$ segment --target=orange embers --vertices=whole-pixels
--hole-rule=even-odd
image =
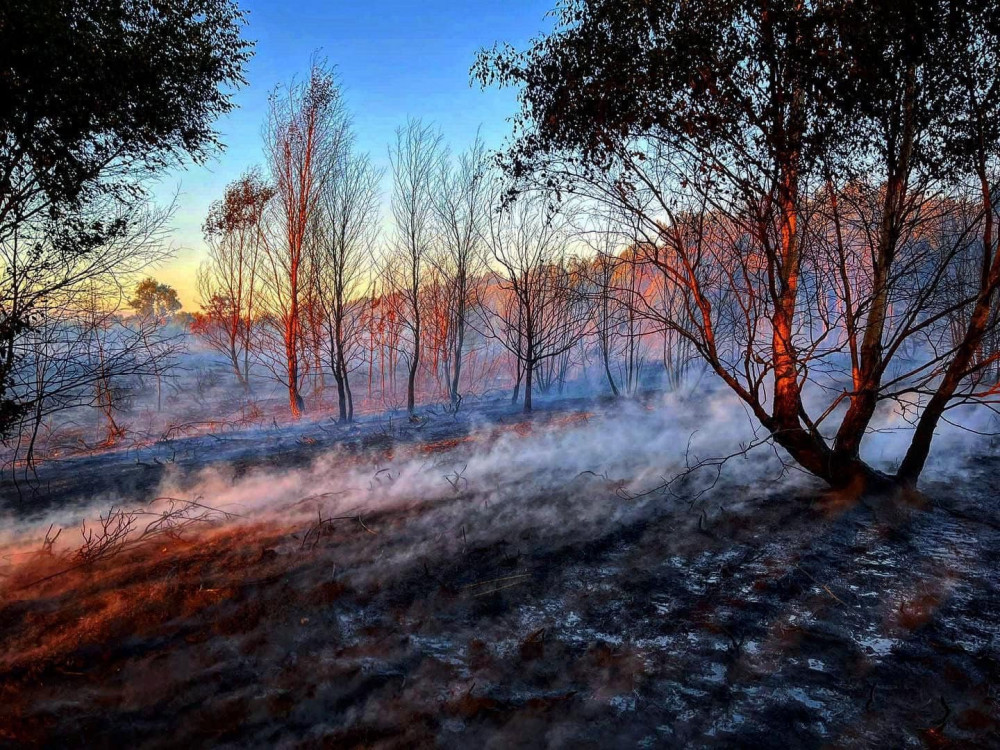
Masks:
[[[463,444],[476,442],[475,438],[471,436],[465,436],[467,437],[447,439],[430,443],[421,444],[419,448],[420,452],[432,454],[447,452]]]

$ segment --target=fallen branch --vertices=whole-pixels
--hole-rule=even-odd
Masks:
[[[479,591],[472,594],[473,598],[489,595],[524,583],[532,575],[529,573],[515,575],[502,577],[466,585],[461,588],[464,590],[470,590],[493,585],[493,587],[483,591]]]
[[[193,500],[182,500],[175,498],[156,498],[168,503],[168,508],[159,512],[141,509],[129,510],[112,506],[106,515],[101,515],[96,523],[81,522],[82,545],[70,556],[78,561],[58,571],[20,586],[17,590],[23,590],[48,581],[102,560],[110,559],[124,552],[162,536],[178,539],[183,531],[189,527],[242,516],[214,508]],[[51,549],[59,533],[51,537],[51,525],[43,544],[43,551]],[[135,533],[141,519],[153,517],[139,532]]]
[[[355,520],[359,523],[363,530],[373,535],[377,535],[377,532],[368,527],[360,514],[354,515],[324,518],[322,516],[322,511],[317,511],[317,522],[311,525],[303,537],[300,548],[304,550],[308,544],[310,549],[315,549],[319,542],[320,538],[326,529],[332,528],[333,524],[338,521],[351,520]]]
[[[796,563],[795,567],[804,574],[817,585],[819,586],[835,600],[844,606],[850,606],[841,599],[830,589],[828,585],[822,583]]]
[[[524,580],[520,580],[490,590],[477,593],[473,595],[473,598],[490,595],[513,587],[525,582]]]

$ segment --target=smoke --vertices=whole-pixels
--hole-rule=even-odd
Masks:
[[[317,423],[306,423],[274,432],[258,430],[233,435],[233,443],[197,438],[198,452],[211,452],[209,465],[193,472],[176,467],[164,475],[153,496],[195,501],[231,515],[230,520],[309,524],[318,518],[361,517],[420,509],[434,526],[465,525],[466,541],[478,517],[513,532],[526,527],[586,535],[588,528],[644,513],[650,503],[737,505],[744,487],[757,494],[822,487],[797,469],[779,451],[763,442],[766,436],[730,391],[708,386],[696,397],[668,393],[645,401],[621,400],[607,404],[574,400],[527,420],[510,406],[456,417],[431,417],[430,428],[392,427],[376,421],[361,423],[352,437],[383,447],[373,452],[338,443],[297,468],[275,468],[270,454],[323,435]],[[75,504],[29,519],[7,518],[0,539],[9,545],[20,539],[39,539],[50,526],[69,528],[59,542],[67,548],[79,541],[71,529],[113,507],[141,505],[141,499],[103,491]],[[981,410],[962,415],[975,429],[974,433],[946,423],[937,436],[928,475],[960,477],[966,468],[955,456],[973,454],[983,446],[990,419]],[[891,471],[906,449],[910,427],[902,410],[886,408],[864,446],[864,456],[877,467]],[[166,506],[162,499],[145,508],[150,512]]]
[[[154,496],[192,500],[247,519],[309,520],[321,512],[326,516],[363,515],[475,497],[480,506],[508,509],[511,515],[528,514],[546,525],[566,525],[592,513],[641,504],[628,497],[650,490],[684,469],[686,464],[727,451],[754,438],[750,424],[731,396],[719,393],[699,402],[697,410],[672,395],[644,403],[625,401],[584,411],[549,411],[528,420],[508,406],[502,412],[454,419],[439,416],[428,445],[419,431],[412,431],[413,443],[394,440],[398,431],[373,421],[360,425],[360,434],[379,446],[379,437],[393,446],[390,451],[367,452],[336,445],[302,467],[277,469],[268,461],[270,452],[323,433],[314,425],[301,425],[277,435],[259,430],[239,435],[234,445],[200,438],[200,450],[213,452],[211,464],[191,474],[179,468],[166,473]],[[27,521],[8,518],[6,531],[36,534],[51,525],[71,527],[113,505],[128,506],[140,500],[103,491],[75,505]],[[532,499],[580,485],[600,485],[603,491],[581,493],[568,518],[540,518]],[[726,473],[746,481],[774,471],[775,463],[763,451],[752,461],[737,460]],[[226,461],[249,443],[256,443],[257,460]]]

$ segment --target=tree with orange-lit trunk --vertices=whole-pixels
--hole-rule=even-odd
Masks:
[[[520,135],[504,158],[509,173],[528,191],[540,185],[619,215],[650,266],[682,302],[664,309],[657,323],[684,339],[796,464],[835,487],[857,491],[914,487],[924,467],[932,440],[948,409],[970,403],[991,404],[1000,386],[985,379],[999,353],[986,349],[998,324],[1000,249],[995,230],[1000,136],[1000,86],[996,3],[862,3],[791,0],[764,4],[748,0],[637,3],[585,0],[561,8],[558,32],[523,51],[484,51],[477,67],[482,82],[520,85]],[[861,456],[865,438],[875,429],[880,407],[893,410],[914,426],[910,444],[894,473],[874,466]]]
[[[306,286],[313,278],[311,268],[310,227],[316,216],[324,185],[334,165],[332,156],[346,133],[347,121],[341,94],[333,74],[322,62],[315,61],[307,79],[278,89],[270,96],[268,117],[264,133],[265,149],[271,179],[276,193],[265,234],[264,250],[267,276],[267,302],[280,339],[280,362],[273,358],[271,369],[288,388],[289,406],[293,418],[299,418],[305,409],[301,390],[304,368],[301,360],[305,337],[304,301],[307,296]]]

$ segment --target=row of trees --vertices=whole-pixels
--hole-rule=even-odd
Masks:
[[[413,119],[400,129],[391,151],[391,230],[382,232],[382,175],[358,148],[333,72],[316,62],[307,79],[272,96],[266,136],[267,170],[252,170],[235,182],[212,208],[204,228],[210,255],[198,274],[203,311],[197,317],[194,330],[227,359],[239,384],[249,390],[252,365],[259,364],[287,388],[291,415],[297,418],[305,408],[303,389],[307,379],[323,383],[328,373],[335,380],[341,420],[354,418],[350,375],[368,363],[370,385],[376,376],[392,390],[399,366],[406,371],[406,405],[411,414],[417,406],[418,376],[427,370],[455,407],[460,402],[470,337],[500,341],[526,377],[526,408],[531,409],[531,381],[538,362],[568,350],[584,332],[579,273],[567,265],[571,233],[540,203],[521,203],[516,211],[500,212],[500,182],[478,137],[467,152],[453,156],[434,127]]]
[[[210,255],[198,273],[202,308],[193,330],[226,359],[237,382],[248,391],[255,366],[286,387],[291,415],[296,418],[304,411],[306,382],[318,393],[330,375],[336,383],[340,420],[353,420],[354,402],[350,376],[368,365],[369,392],[377,378],[382,393],[394,393],[398,369],[405,370],[405,403],[411,415],[416,407],[421,376],[457,409],[462,397],[464,369],[472,357],[481,364],[476,375],[493,374],[505,362],[510,364],[515,402],[523,390],[524,408],[531,411],[533,391],[567,381],[573,351],[597,342],[604,373],[613,392],[636,392],[652,335],[659,334],[664,361],[676,385],[690,359],[691,349],[649,313],[674,305],[675,285],[656,275],[638,251],[621,252],[635,237],[616,224],[596,232],[587,226],[588,216],[540,191],[512,203],[506,201],[507,185],[478,137],[464,154],[453,155],[434,126],[413,119],[400,129],[390,151],[390,227],[383,232],[381,176],[367,155],[358,153],[350,119],[331,70],[317,61],[307,79],[274,93],[264,134],[268,167],[247,172],[213,205],[204,227]]]

